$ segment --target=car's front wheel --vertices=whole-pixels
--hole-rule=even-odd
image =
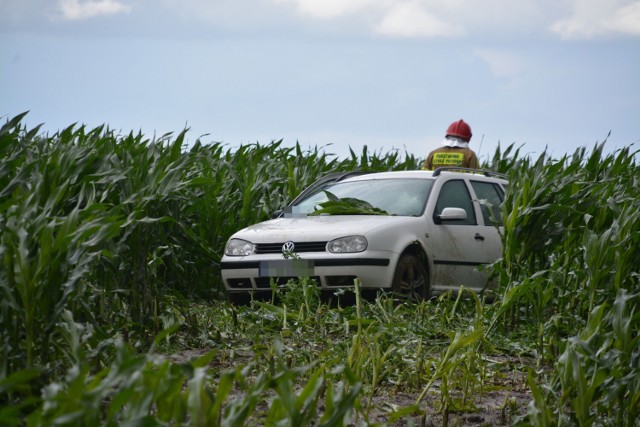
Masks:
[[[394,294],[404,299],[415,301],[420,301],[427,298],[430,292],[429,279],[426,267],[416,255],[407,253],[401,256],[397,264],[394,275],[392,286],[392,290]]]

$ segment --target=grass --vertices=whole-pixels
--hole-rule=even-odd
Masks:
[[[330,303],[321,298],[309,278],[273,288],[274,299],[237,306],[228,303],[219,282],[217,266],[226,237],[243,226],[268,218],[318,177],[332,171],[417,169],[420,160],[408,154],[363,152],[340,160],[317,148],[284,147],[281,141],[229,149],[220,144],[184,146],[185,133],[150,140],[139,134],[118,135],[104,126],[91,130],[73,125],[51,136],[23,127],[20,114],[0,128],[0,425],[166,424],[171,425],[374,425],[454,423],[459,415],[482,411],[483,398],[498,389],[503,392],[499,421],[516,425],[638,425],[640,402],[640,309],[640,191],[636,154],[630,147],[604,155],[604,142],[559,159],[523,157],[513,145],[497,151],[484,166],[509,175],[510,185],[502,207],[504,256],[491,267],[499,282],[492,304],[465,290],[428,301],[398,304],[386,295],[365,299],[357,289]],[[530,402],[519,404],[511,388],[527,390]]]

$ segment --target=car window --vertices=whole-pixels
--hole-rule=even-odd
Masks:
[[[431,179],[396,178],[394,179],[380,179],[333,183],[323,187],[295,205],[295,211],[308,215],[318,209],[319,204],[329,200],[326,191],[340,198],[353,198],[367,202],[373,207],[384,211],[391,215],[408,216],[417,216],[422,214],[433,183]]]
[[[475,181],[472,180],[471,183],[480,204],[485,225],[502,225],[501,210],[501,206],[503,199],[502,189],[497,185],[492,183]]]
[[[443,223],[459,225],[474,225],[477,223],[472,201],[471,197],[464,181],[460,180],[452,180],[443,184],[437,201],[435,215],[441,214],[443,209],[449,207],[461,208],[465,210],[467,214],[467,218],[464,220],[457,220]]]

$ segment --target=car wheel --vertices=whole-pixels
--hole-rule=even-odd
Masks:
[[[393,293],[402,298],[407,300],[420,301],[427,298],[430,292],[429,285],[429,278],[424,264],[420,261],[419,257],[413,254],[403,254],[400,258],[397,264],[393,279],[392,288]]]

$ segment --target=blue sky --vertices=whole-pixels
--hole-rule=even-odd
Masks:
[[[219,141],[230,146],[283,139],[286,145],[318,146],[340,157],[348,155],[350,147],[359,154],[365,144],[371,151],[401,150],[422,157],[440,144],[449,123],[462,118],[473,127],[471,146],[483,160],[493,153],[498,144],[522,146],[523,152],[539,155],[546,147],[555,157],[603,141],[611,131],[606,147],[609,152],[630,145],[640,150],[640,0],[404,0],[0,0],[0,116],[3,121],[29,109],[25,123],[51,133],[77,122],[91,128],[103,124],[123,134],[140,131],[150,138],[189,128],[186,140]]]

